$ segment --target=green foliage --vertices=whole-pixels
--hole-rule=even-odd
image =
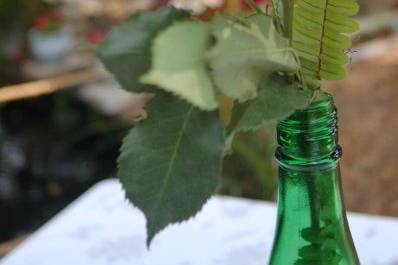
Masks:
[[[157,36],[153,45],[153,62],[151,70],[141,78],[142,82],[155,85],[173,93],[187,100],[191,103],[200,108],[206,110],[213,110],[217,108],[217,104],[215,98],[215,92],[206,66],[205,55],[211,44],[211,29],[209,25],[198,21],[185,21],[176,23]]]
[[[147,242],[150,243],[155,234],[171,223],[180,222],[187,219],[199,211],[208,198],[214,193],[219,181],[222,154],[225,142],[222,129],[216,112],[204,112],[177,98],[162,93],[149,102],[147,107],[148,118],[136,126],[125,139],[121,149],[119,160],[119,171],[118,175],[126,192],[127,198],[136,206],[142,210],[147,219],[148,237]]]
[[[305,76],[305,80],[310,88],[315,89],[319,89],[321,80],[336,80],[344,78],[346,74],[344,67],[348,64],[349,60],[345,50],[351,47],[351,42],[350,38],[342,33],[352,33],[358,30],[358,24],[352,19],[348,17],[354,15],[359,11],[359,6],[355,0],[296,0],[292,10],[293,14],[292,29],[292,46],[297,52],[300,57],[301,66]]]
[[[132,19],[113,29],[98,50],[98,56],[106,67],[114,76],[123,88],[135,92],[140,92],[149,90],[150,86],[143,86],[139,81],[140,77],[149,70],[151,63],[151,45],[153,40],[159,32],[165,29],[175,21],[189,18],[188,13],[172,8],[162,8],[154,12],[141,12],[135,15]]]
[[[31,26],[32,21],[35,9],[34,10],[35,3],[29,0],[0,0],[0,40],[5,48],[6,42],[13,43],[21,38],[20,34],[25,34]],[[0,51],[0,55],[0,60],[5,58],[1,58],[4,54],[4,51]]]
[[[319,89],[321,80],[341,79],[345,74],[344,67],[348,60],[345,50],[352,44],[345,34],[357,31],[357,24],[347,17],[356,13],[358,8],[355,0],[274,0],[274,18],[255,8],[257,13],[246,18],[224,18],[217,15],[210,24],[188,18],[186,13],[169,7],[150,13],[141,13],[112,31],[107,39],[101,46],[98,53],[102,61],[123,87],[133,92],[156,91],[160,92],[147,106],[148,118],[137,125],[124,140],[119,159],[119,176],[129,200],[143,211],[147,219],[148,245],[158,232],[169,224],[183,221],[196,213],[216,189],[226,142],[218,114],[212,110],[219,108],[229,135],[228,143],[236,132],[256,130],[265,122],[275,122],[286,117],[298,109],[304,108],[310,103],[313,91],[308,89]],[[265,170],[243,142],[236,141],[235,147],[259,173]],[[232,106],[235,101],[231,123],[228,125]]]
[[[218,88],[226,95],[241,102],[255,98],[260,81],[269,75],[277,71],[281,71],[293,73],[297,71],[297,64],[291,49],[289,49],[289,41],[280,35],[273,24],[271,18],[261,14],[257,14],[246,19],[238,21],[229,20],[218,16],[213,22],[214,34],[217,41],[210,54],[210,64],[213,71],[213,78]]]
[[[257,97],[254,99],[246,103],[236,107],[234,111],[234,121],[231,126],[233,132],[254,130],[258,128],[265,122],[277,122],[277,121],[285,118],[294,112],[295,110],[304,108],[311,102],[312,93],[307,90],[300,90],[294,85],[279,77],[275,77],[262,83]]]

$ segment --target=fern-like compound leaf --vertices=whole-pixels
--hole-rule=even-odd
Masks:
[[[321,80],[337,80],[342,79],[346,76],[345,66],[349,63],[349,59],[346,50],[350,48],[352,44],[350,39],[346,34],[355,33],[360,26],[350,17],[358,13],[359,7],[356,0],[296,0],[293,9],[292,45],[299,55],[306,83],[310,88],[315,89],[319,88]]]

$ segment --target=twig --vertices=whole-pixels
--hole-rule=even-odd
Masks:
[[[7,86],[0,88],[0,103],[4,103],[14,101],[30,98],[53,93],[57,91],[79,85],[90,83],[101,80],[107,77],[106,72],[94,68],[89,69],[77,72],[64,74],[56,77],[44,79],[38,81],[34,81],[21,84]]]

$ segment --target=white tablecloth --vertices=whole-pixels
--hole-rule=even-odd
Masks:
[[[13,252],[0,261],[0,265],[166,265],[266,265],[273,238],[276,206],[270,203],[222,197],[215,197],[208,202],[201,213],[191,220],[180,225],[174,225],[169,227],[156,237],[149,252],[145,246],[145,221],[142,213],[127,203],[117,180],[107,180],[96,185],[45,225]],[[349,221],[362,265],[398,265],[398,219],[355,214],[350,214]]]

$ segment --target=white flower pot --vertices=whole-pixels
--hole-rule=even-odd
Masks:
[[[71,31],[67,27],[63,27],[53,31],[46,32],[37,30],[38,29],[32,29],[29,33],[28,37],[28,41],[32,55],[37,59],[43,61],[56,61],[61,59],[65,57],[68,52],[72,49],[73,45],[73,39]]]

